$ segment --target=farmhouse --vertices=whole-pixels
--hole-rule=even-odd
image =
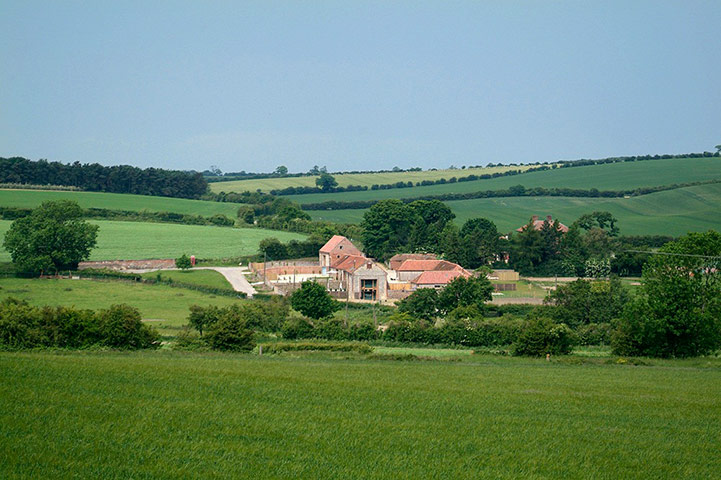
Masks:
[[[351,241],[343,236],[335,235],[319,250],[319,263],[322,268],[330,268],[334,267],[344,260],[345,257],[350,256],[365,257],[363,253],[353,245]]]
[[[552,225],[554,221],[551,215],[548,215],[545,220],[539,220],[539,215],[534,215],[532,218],[532,226],[534,230],[540,231],[543,227],[544,223],[547,222]],[[556,220],[559,230],[564,233],[568,232],[569,229],[570,228]],[[517,232],[523,232],[527,227],[527,225],[524,225],[516,229]]]

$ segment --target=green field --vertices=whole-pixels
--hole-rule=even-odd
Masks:
[[[117,281],[103,281],[93,280],[0,278],[0,299],[11,297],[19,298],[37,306],[74,306],[78,308],[95,310],[115,304],[126,303],[139,309],[143,319],[152,321],[153,325],[162,330],[168,327],[178,327],[186,324],[190,306],[194,304],[224,306],[240,301],[231,297],[214,296],[193,290],[166,286]]]
[[[477,175],[490,174],[511,170],[523,170],[533,167],[529,165],[520,165],[522,166],[510,167],[506,166],[498,167],[459,169],[452,170],[446,169],[430,171],[369,173],[359,174],[339,174],[334,176],[339,186],[358,185],[370,187],[374,184],[391,184],[401,181],[406,182],[411,181],[415,183],[425,180],[437,180],[441,178],[446,178],[466,176],[473,174]],[[232,192],[255,191],[259,189],[266,192],[275,189],[280,189],[289,187],[314,186],[317,176],[304,176],[302,177],[292,177],[257,179],[210,183],[211,191],[216,192]]]
[[[320,194],[293,195],[288,197],[294,201],[302,203],[313,203],[327,201],[345,201],[376,200],[390,198],[410,198],[427,195],[435,195],[447,193],[465,193],[481,191],[506,189],[519,184],[528,187],[552,187],[581,189],[616,190],[720,179],[721,181],[721,157],[690,159],[671,159],[586,166],[526,173],[519,175],[467,182],[400,189]]]
[[[550,215],[569,225],[583,214],[598,210],[610,211],[618,218],[620,231],[625,235],[637,235],[652,234],[677,236],[692,231],[721,230],[721,184],[712,184],[666,191],[637,197],[605,199],[593,198],[543,197],[516,197],[455,201],[445,202],[455,213],[459,224],[471,218],[485,217],[494,221],[501,232],[507,232],[526,224],[532,215]],[[333,210],[309,212],[315,220],[327,220],[343,223],[359,223],[365,210],[354,210]]]
[[[61,352],[0,353],[0,478],[381,478],[396,479],[521,478],[698,479],[717,478],[721,465],[718,447],[721,443],[721,369],[718,359],[665,362],[648,367],[561,362],[473,355],[460,362],[437,361],[403,362],[368,360],[353,355],[335,356],[276,357],[227,354],[189,354],[160,351],[135,353]]]
[[[12,190],[2,189],[0,193],[0,206],[8,207],[33,208],[45,201],[68,200],[77,201],[80,206],[86,208],[100,208],[116,210],[163,212],[169,212],[207,216],[211,216],[215,214],[223,214],[233,219],[237,217],[238,204],[140,195],[91,192],[75,192],[28,190]]]
[[[183,271],[173,270],[159,270],[161,271],[150,272],[140,275],[145,278],[154,279],[160,274],[164,280],[170,279],[175,282],[218,288],[232,289],[232,287],[222,274],[213,270],[187,270]]]
[[[273,237],[285,242],[293,239],[302,240],[304,235],[286,232],[253,228],[236,228],[174,224],[133,222],[103,221],[90,221],[100,226],[97,246],[91,253],[91,260],[138,259],[154,259],[177,258],[183,254],[194,255],[198,258],[209,259],[228,258],[255,254],[262,239]],[[4,236],[10,225],[11,221],[0,221],[0,237]],[[7,251],[0,249],[0,261],[10,261],[10,256]]]

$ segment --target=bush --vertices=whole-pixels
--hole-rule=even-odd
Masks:
[[[324,351],[347,352],[355,352],[365,354],[371,353],[374,349],[365,343],[351,343],[347,342],[341,343],[307,342],[294,343],[280,342],[279,343],[263,344],[264,351],[272,354],[287,351]]]
[[[195,331],[188,326],[185,326],[176,337],[173,346],[173,350],[193,351],[208,349],[208,343]]]
[[[184,270],[192,268],[192,264],[190,259],[187,255],[183,254],[183,255],[175,260],[175,264],[177,268]]]
[[[611,337],[613,329],[610,323],[592,323],[580,326],[576,331],[578,341],[580,345],[609,345],[611,342]]]
[[[25,302],[10,298],[0,301],[0,346],[12,349],[47,347],[56,348],[85,348],[97,345],[128,349],[155,348],[159,347],[159,335],[156,330],[141,322],[140,315],[136,309],[127,305],[114,305],[107,309],[96,312],[65,307],[47,307],[41,308],[30,306]]]
[[[291,304],[294,309],[306,316],[314,319],[318,319],[330,317],[334,312],[340,309],[340,304],[332,298],[323,285],[310,281],[306,281],[302,283],[300,288],[291,294]]]
[[[97,316],[102,334],[102,344],[110,347],[135,349],[144,348],[150,348],[159,346],[159,334],[147,325],[142,323],[139,311],[135,308],[124,304],[111,306],[109,309],[98,311]]]
[[[566,324],[556,324],[550,318],[544,317],[530,317],[524,324],[521,330],[518,338],[514,346],[514,354],[521,356],[542,356],[548,354],[559,355],[563,355],[571,353],[575,340],[575,336],[572,330]]]
[[[313,337],[313,333],[314,327],[307,319],[294,317],[287,320],[282,324],[281,331],[282,337],[288,339],[311,338]]]
[[[231,307],[220,315],[219,319],[210,327],[206,335],[206,339],[211,348],[216,350],[235,351],[250,351],[255,347],[254,332],[248,327],[248,323],[242,311]]]

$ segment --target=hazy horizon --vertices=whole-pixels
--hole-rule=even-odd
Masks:
[[[137,2],[107,3],[7,1],[0,5],[0,58],[6,67],[0,73],[0,156],[112,165],[118,164],[202,171],[214,165],[225,171],[268,172],[283,164],[292,172],[306,172],[316,164],[332,171],[457,167],[493,163],[528,163],[618,156],[712,151],[721,141],[720,37],[721,11],[716,1],[622,2],[465,2],[322,4],[309,5],[290,2]]]

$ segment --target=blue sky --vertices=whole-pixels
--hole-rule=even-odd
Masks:
[[[652,1],[304,2],[24,1],[4,0],[0,6],[0,156],[203,170],[214,164],[224,171],[269,171],[281,164],[296,172],[327,164],[332,171],[400,167],[438,167],[710,150],[721,140],[721,4],[717,1]]]

